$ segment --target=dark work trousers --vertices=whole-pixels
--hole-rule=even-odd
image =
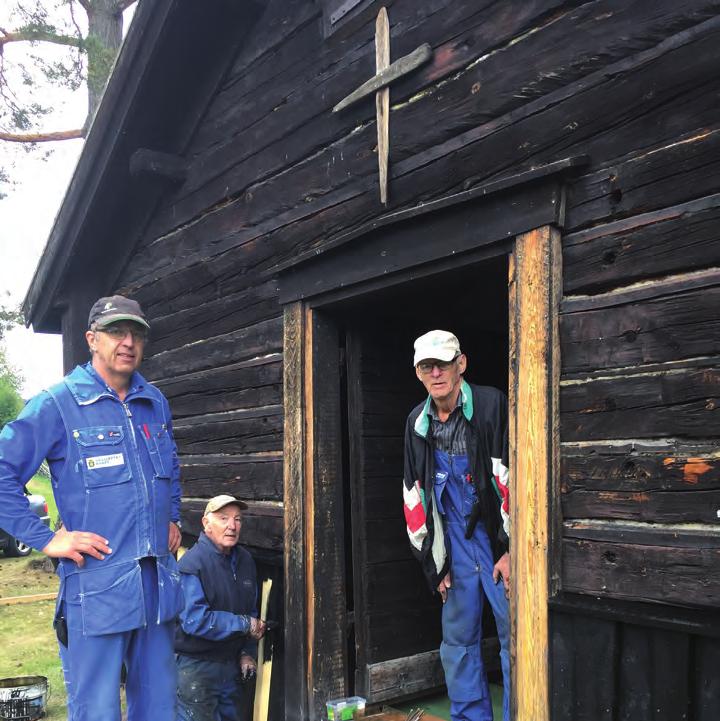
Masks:
[[[67,600],[76,595],[74,579],[67,578],[63,607],[67,618],[68,646],[59,645],[68,698],[68,721],[120,721],[121,715],[119,690],[122,664],[127,668],[126,691],[128,721],[174,721],[176,677],[173,649],[174,621],[158,624],[154,622],[158,615],[158,576],[155,560],[148,558],[140,561],[147,626],[128,631],[94,636],[83,635],[82,612],[79,604]]]
[[[504,684],[503,721],[509,721],[510,668],[509,657],[510,626],[508,605],[502,580],[496,584],[492,577],[494,562],[489,539],[483,523],[478,523],[471,538],[465,539],[467,519],[476,500],[476,492],[470,476],[467,455],[452,455],[436,450],[435,500],[444,519],[446,544],[451,555],[451,585],[442,612],[443,639],[440,650],[451,706],[451,721],[494,721],[488,683],[481,652],[483,606],[485,598],[489,601],[495,618],[501,648],[500,653]]]
[[[240,708],[241,696],[238,661],[214,661],[197,659],[180,654],[176,656],[178,675],[178,710],[177,721],[240,721]]]

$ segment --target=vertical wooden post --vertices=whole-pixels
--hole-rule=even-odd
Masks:
[[[289,721],[314,721],[324,718],[324,703],[329,698],[344,695],[347,687],[347,653],[345,635],[344,521],[342,488],[339,350],[337,328],[328,318],[299,302],[284,310],[284,407],[285,603],[285,718]]]
[[[345,695],[347,687],[346,598],[345,578],[342,449],[342,429],[340,399],[339,333],[336,324],[327,314],[309,309],[306,316],[305,406],[306,412],[306,552],[308,620],[309,700],[309,719],[315,721],[326,718],[325,702],[329,699]]]
[[[511,607],[513,631],[511,652],[513,672],[511,704],[515,721],[549,721],[549,656],[548,600],[550,589],[552,499],[557,496],[552,490],[557,477],[559,360],[558,341],[558,308],[561,290],[561,252],[559,231],[548,226],[517,236],[510,264],[510,392],[511,542]]]
[[[284,622],[285,644],[285,720],[290,721],[304,721],[307,717],[307,691],[308,687],[305,628],[306,623],[305,556],[304,516],[305,512],[304,485],[305,445],[304,441],[305,421],[304,407],[305,311],[301,301],[285,307],[283,348],[284,436],[283,468],[284,484],[284,559],[285,617]]]
[[[66,298],[61,320],[61,324],[63,344],[63,363],[64,373],[69,373],[76,365],[83,364],[91,359],[85,334],[88,328],[88,320],[89,312],[93,304],[104,293],[96,285],[81,280],[74,285],[72,293]]]

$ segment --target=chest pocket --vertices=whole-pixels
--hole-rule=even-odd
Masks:
[[[146,444],[156,478],[170,479],[171,475],[173,462],[173,444],[165,424],[151,423],[143,424],[141,434]]]
[[[127,482],[131,479],[131,473],[124,430],[123,426],[100,426],[74,430],[72,434],[77,444],[82,468],[82,473],[85,484],[88,488],[114,485]]]

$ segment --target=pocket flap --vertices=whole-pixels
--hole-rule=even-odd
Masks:
[[[78,444],[83,447],[96,446],[114,446],[122,443],[124,438],[124,430],[122,426],[101,426],[99,427],[93,427],[77,429],[73,430],[72,434]]]
[[[133,562],[98,569],[80,575],[81,592],[80,597],[84,635],[94,636],[112,633],[117,633],[141,627],[146,623],[140,564]]]

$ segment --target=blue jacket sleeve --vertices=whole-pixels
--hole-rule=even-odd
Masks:
[[[201,637],[212,641],[225,639],[235,634],[247,634],[250,629],[250,617],[245,615],[238,615],[225,611],[212,611],[204,594],[201,582],[197,576],[181,572],[181,581],[184,599],[184,605],[179,617],[182,628],[187,634]]]
[[[29,401],[16,420],[7,424],[0,434],[0,527],[16,538],[41,551],[53,537],[53,531],[46,527],[30,509],[24,490],[25,485],[32,477],[46,457],[54,470],[58,465],[64,463],[66,448],[66,435],[57,407],[48,393],[42,393]]]

